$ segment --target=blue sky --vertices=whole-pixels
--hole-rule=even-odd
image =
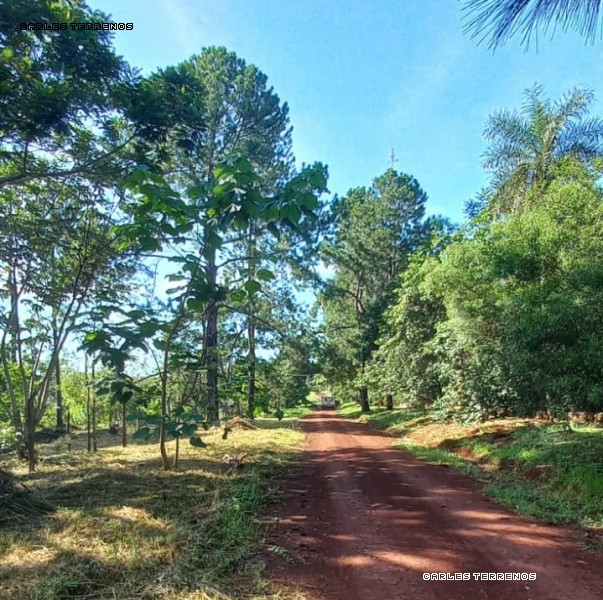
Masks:
[[[538,81],[553,99],[575,86],[592,88],[598,98],[592,112],[603,116],[603,41],[589,46],[575,34],[558,32],[553,39],[540,39],[538,47],[525,51],[517,37],[495,53],[462,33],[462,13],[456,0],[196,0],[89,0],[90,5],[113,15],[113,20],[135,23],[133,31],[118,32],[114,41],[118,52],[145,73],[186,59],[206,46],[223,45],[263,71],[282,100],[288,102],[294,131],[294,151],[299,162],[321,161],[329,165],[331,192],[343,194],[352,187],[367,185],[388,168],[391,147],[398,158],[397,169],[414,175],[429,196],[428,211],[461,220],[464,201],[473,196],[488,181],[480,163],[486,146],[481,133],[488,115],[501,108],[521,107],[523,91]]]

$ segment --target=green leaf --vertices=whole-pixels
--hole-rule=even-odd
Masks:
[[[287,212],[286,217],[293,225],[297,225],[301,218],[301,211],[299,207],[295,205],[290,205]]]
[[[189,298],[187,301],[187,308],[193,312],[197,313],[201,313],[205,310],[206,302],[200,299],[196,298]]]
[[[261,291],[262,287],[260,283],[254,280],[249,280],[244,284],[244,288],[246,289],[250,296],[251,296],[260,291]]]
[[[275,276],[273,272],[267,269],[258,269],[255,275],[256,275],[257,279],[264,281],[270,281],[275,279]]]
[[[148,321],[140,324],[139,327],[140,331],[146,336],[150,336],[155,334],[160,328],[159,324],[153,321]]]
[[[231,292],[230,296],[232,301],[237,302],[242,302],[247,298],[247,294],[242,290],[238,289],[240,290],[235,290]]]
[[[162,351],[165,350],[166,346],[166,341],[164,340],[153,340],[153,344],[155,348]]]
[[[139,319],[144,317],[145,315],[145,311],[139,309],[135,309],[128,312],[127,315],[132,319]]]
[[[274,412],[274,416],[280,421],[282,420],[284,416],[284,412],[279,408]]]
[[[176,437],[180,436],[182,432],[181,430],[183,425],[175,422],[171,422],[167,424],[165,428],[166,434]]]
[[[318,208],[318,200],[313,194],[308,192],[302,195],[300,199],[300,203],[302,207],[308,210],[314,210]]]
[[[133,395],[133,391],[129,390],[122,392],[120,399],[119,400],[120,403],[125,404],[131,399]]]
[[[208,447],[207,446],[207,444],[198,436],[192,436],[190,439],[190,444],[195,447],[202,448]]]
[[[139,429],[133,434],[132,439],[137,440],[143,440],[148,438],[151,434],[151,428],[146,426]]]
[[[197,199],[202,197],[206,195],[207,189],[203,186],[192,186],[187,189],[187,195],[192,199]]]
[[[171,288],[166,289],[166,294],[171,295],[175,293],[181,292],[186,289],[187,286],[185,285],[181,285],[183,286],[179,286]]]
[[[274,223],[270,223],[267,227],[268,231],[275,237],[279,239],[281,234],[278,228]]]
[[[206,234],[205,240],[206,244],[207,244],[213,248],[218,249],[222,246],[222,239],[215,231],[211,230]]]
[[[193,436],[199,427],[196,424],[192,423],[187,423],[189,424],[184,424],[181,429],[181,431],[182,435],[189,436]]]

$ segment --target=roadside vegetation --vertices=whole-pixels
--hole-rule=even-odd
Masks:
[[[396,438],[395,445],[426,461],[450,466],[483,482],[485,492],[500,502],[522,513],[551,524],[567,523],[579,526],[585,543],[593,549],[603,552],[603,427],[591,424],[553,423],[538,419],[516,418],[494,419],[479,423],[464,423],[445,421],[404,409],[393,410],[377,409],[370,414],[363,414],[357,403],[347,403],[339,413],[349,418],[357,418],[391,434]]]
[[[206,433],[207,448],[199,449],[189,445],[183,448],[179,471],[159,471],[154,443],[136,442],[123,449],[119,437],[104,431],[99,435],[100,452],[88,454],[84,434],[41,446],[41,465],[34,478],[27,476],[26,469],[15,460],[4,462],[35,497],[54,507],[53,513],[4,522],[0,540],[0,596],[15,599],[65,600],[69,598],[126,599],[185,599],[190,600],[286,597],[262,580],[263,563],[262,554],[268,551],[265,540],[271,521],[264,516],[275,497],[277,479],[291,475],[295,468],[295,450],[303,436],[296,426],[297,418],[308,409],[299,409],[296,416],[288,416],[282,420],[262,419],[236,426],[225,441],[218,430]],[[240,458],[242,467],[232,460]]]

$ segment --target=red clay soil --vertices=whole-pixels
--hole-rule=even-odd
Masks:
[[[481,494],[478,483],[445,467],[424,463],[392,447],[392,438],[365,425],[341,418],[331,411],[313,413],[302,420],[302,428],[308,435],[304,448],[306,456],[301,474],[285,482],[278,511],[279,519],[272,541],[276,551],[269,556],[267,575],[278,584],[302,589],[306,597],[311,599],[380,600],[603,600],[603,556],[581,551],[568,530],[541,525],[514,513]],[[425,581],[422,573],[536,573],[536,581],[485,581],[472,579],[468,581]]]

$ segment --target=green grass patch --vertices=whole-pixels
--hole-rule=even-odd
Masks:
[[[572,523],[587,527],[603,528],[603,431],[594,429],[569,430],[557,425],[529,425],[500,437],[494,437],[487,434],[469,435],[444,448],[435,450],[438,454],[438,461],[488,481],[485,491],[503,503],[519,511],[549,523]],[[403,440],[400,444],[421,458],[424,453],[415,443],[409,443]]]
[[[442,449],[433,448],[412,444],[400,444],[400,446],[409,451],[418,458],[425,461],[437,464],[450,466],[469,475],[479,478],[481,475],[481,469],[474,464],[454,454]]]
[[[362,422],[369,423],[380,429],[385,429],[393,433],[403,433],[412,422],[418,418],[424,417],[424,413],[414,410],[410,410],[406,408],[400,408],[392,410],[388,410],[381,408],[373,408],[367,413],[363,413],[357,401],[342,404],[338,409],[338,414],[344,417],[352,419],[358,419]]]
[[[338,409],[338,414],[347,418],[358,418],[363,414],[359,405],[357,402],[348,402],[346,403],[342,403]]]

